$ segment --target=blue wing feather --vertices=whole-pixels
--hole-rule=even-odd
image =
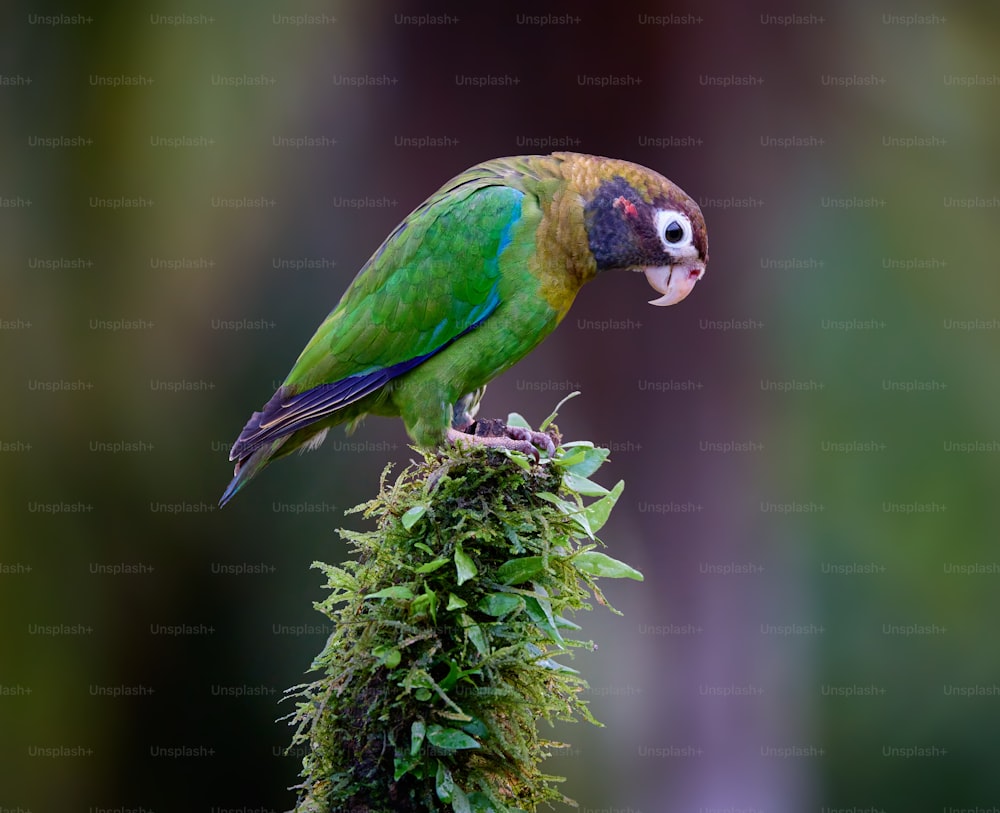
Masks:
[[[229,460],[242,460],[261,447],[332,415],[378,390],[392,379],[402,375],[425,361],[480,324],[499,305],[499,296],[495,285],[488,300],[475,313],[483,312],[470,327],[433,351],[384,368],[375,369],[334,382],[320,385],[297,394],[291,394],[287,386],[280,387],[259,413],[254,413],[230,451]]]

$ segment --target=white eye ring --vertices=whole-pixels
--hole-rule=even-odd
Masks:
[[[682,213],[674,210],[658,210],[655,214],[654,223],[661,242],[665,250],[671,252],[691,246],[693,238],[693,229],[690,219]],[[668,239],[667,232],[671,232],[670,238],[675,237],[678,226],[682,232],[678,239]]]

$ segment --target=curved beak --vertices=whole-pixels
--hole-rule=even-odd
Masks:
[[[663,296],[648,302],[653,305],[664,306],[676,304],[688,296],[697,282],[705,273],[705,264],[699,260],[689,263],[680,263],[668,266],[649,267],[642,269],[650,285]]]

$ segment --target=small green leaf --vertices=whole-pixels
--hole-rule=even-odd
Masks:
[[[559,411],[566,402],[582,393],[579,391],[573,391],[563,398],[556,406],[551,413],[542,423],[539,428],[539,431],[544,432],[557,416]]]
[[[543,658],[534,662],[541,667],[557,672],[572,674],[579,674],[578,670],[573,669],[550,658]]]
[[[520,468],[525,471],[531,471],[531,464],[527,457],[522,453],[518,451],[502,448],[500,449],[509,460]]]
[[[448,728],[435,724],[428,727],[426,735],[427,741],[438,748],[449,750],[477,749],[481,746],[475,739],[459,729]]]
[[[424,687],[420,687],[415,691],[414,695],[417,700],[421,702],[425,702],[429,700],[432,696],[431,690]]]
[[[411,737],[410,754],[414,756],[419,752],[424,740],[426,732],[426,727],[423,721],[417,720],[411,724]]]
[[[436,593],[425,587],[425,592],[414,599],[410,606],[410,611],[411,617],[417,618],[426,614],[430,616],[432,622],[436,623],[436,612],[438,601]]]
[[[434,550],[430,546],[425,543],[421,542],[416,542],[412,545],[416,548],[430,555],[434,555]]]
[[[455,593],[450,593],[446,607],[447,610],[454,610],[463,608],[467,606],[467,602],[454,594]]]
[[[477,604],[477,608],[488,615],[495,617],[501,617],[517,610],[520,610],[524,605],[524,600],[519,596],[506,593],[499,593],[495,592],[483,596]]]
[[[569,490],[585,496],[601,496],[609,493],[608,489],[586,478],[567,471],[563,477],[563,485]]]
[[[469,799],[461,788],[457,785],[455,785],[452,792],[452,809],[453,813],[473,813],[472,809],[470,805]]]
[[[477,738],[489,736],[489,730],[483,721],[477,718],[471,718],[469,721],[462,725],[462,730]]]
[[[414,599],[414,593],[408,587],[401,585],[394,585],[366,595],[364,599],[375,599],[388,598],[406,600]]]
[[[510,585],[523,583],[534,578],[544,571],[542,556],[528,556],[509,560],[500,566],[496,572],[496,578],[500,583]]]
[[[454,558],[457,574],[457,584],[460,586],[477,575],[478,570],[474,562],[470,556],[464,552],[461,544],[456,544],[454,554]]]
[[[470,804],[469,813],[520,813],[520,808],[498,808],[494,806],[487,795],[481,792],[474,792],[469,795],[468,799]]]
[[[463,614],[460,619],[466,635],[481,656],[486,657],[489,653],[489,646],[485,635],[481,627],[477,624],[467,615]]]
[[[435,571],[441,567],[447,564],[449,560],[446,558],[439,558],[429,562],[428,562],[415,569],[414,573],[423,574],[430,573]]]
[[[410,530],[422,516],[427,512],[427,505],[416,505],[407,510],[401,517],[401,522],[406,530]]]
[[[569,453],[559,461],[559,465],[566,471],[580,477],[588,477],[592,474],[603,464],[610,454],[609,449],[597,447],[574,447],[573,451]]]
[[[439,759],[438,761],[435,782],[435,787],[438,798],[443,802],[447,804],[452,802],[455,786],[451,773]]]
[[[417,759],[411,755],[409,756],[405,755],[401,756],[397,754],[394,759],[394,779],[398,781],[402,777],[413,769],[417,763]]]
[[[538,492],[536,496],[557,506],[566,513],[571,513],[577,510],[577,507],[554,494],[550,492],[545,491],[543,492]]]
[[[564,644],[562,637],[555,625],[554,619],[549,601],[533,596],[526,596],[525,601],[527,614],[532,621],[554,641],[560,645]]]
[[[568,450],[566,446],[562,446],[558,451],[554,461],[555,465],[561,468],[567,468],[582,461],[585,457],[585,448],[576,448]]]
[[[464,674],[458,665],[452,660],[448,660],[449,670],[448,674],[437,682],[443,691],[449,691],[454,685]]]
[[[643,577],[642,573],[626,564],[598,551],[585,551],[572,558],[572,563],[580,570],[590,575],[609,578],[627,578],[642,581]]]
[[[593,533],[585,509],[575,504],[562,499],[548,492],[539,492],[537,496],[555,505],[565,514],[578,524],[588,537],[593,538]]]
[[[574,622],[562,616],[555,616],[555,624],[558,629],[580,630],[583,628]]]
[[[372,654],[389,669],[392,669],[399,665],[401,658],[401,654],[399,650],[394,647],[388,645],[376,646],[372,651]]]
[[[601,499],[593,503],[585,508],[583,513],[591,530],[596,533],[606,522],[612,509],[622,493],[624,488],[624,480],[617,483],[610,492]]]
[[[486,657],[489,653],[489,647],[484,633],[479,625],[473,624],[466,628],[466,632],[469,639],[473,644],[480,655]]]
[[[508,414],[507,425],[513,427],[518,427],[531,430],[531,427],[524,417],[514,411]]]

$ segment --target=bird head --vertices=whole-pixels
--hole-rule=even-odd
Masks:
[[[649,302],[658,306],[672,305],[684,299],[704,274],[708,258],[707,234],[704,219],[698,204],[678,187],[662,176],[641,166],[627,162],[604,159],[599,175],[584,203],[584,220],[590,248],[599,272],[612,269],[630,269],[644,272],[648,282],[661,296]]]

